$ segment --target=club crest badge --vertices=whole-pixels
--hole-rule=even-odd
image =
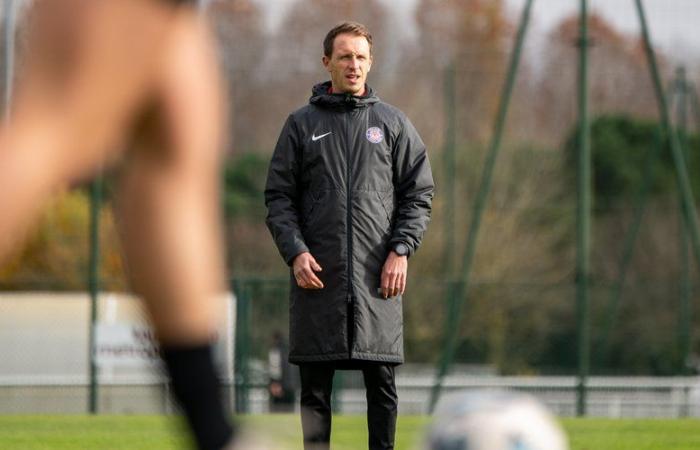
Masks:
[[[377,127],[372,127],[367,129],[366,133],[366,137],[369,142],[376,144],[381,142],[385,138],[381,129]]]

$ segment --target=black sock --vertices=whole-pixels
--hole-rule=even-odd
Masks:
[[[161,350],[161,356],[165,363],[170,376],[172,387],[175,397],[183,410],[199,450],[220,450],[230,441],[233,431],[221,398],[220,382],[213,362],[212,345],[208,343],[197,346],[164,346]]]

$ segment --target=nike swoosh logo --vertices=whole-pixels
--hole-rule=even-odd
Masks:
[[[322,138],[331,134],[333,133],[331,132],[330,132],[317,136],[314,134],[312,136],[312,141],[317,141]]]

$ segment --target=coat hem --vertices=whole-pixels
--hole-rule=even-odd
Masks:
[[[294,364],[310,362],[341,361],[355,360],[358,361],[371,361],[402,364],[405,360],[402,356],[382,354],[356,353],[352,353],[352,357],[348,357],[347,353],[328,354],[316,355],[290,355],[289,362]]]

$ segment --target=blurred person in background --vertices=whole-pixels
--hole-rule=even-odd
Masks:
[[[430,218],[434,185],[426,149],[415,128],[401,111],[381,101],[365,81],[372,65],[372,37],[367,28],[359,23],[345,22],[334,27],[324,39],[322,61],[332,80],[313,86],[310,104],[289,115],[282,130],[270,164],[265,194],[268,209],[267,224],[283,259],[291,267],[290,322],[290,361],[300,367],[302,428],[305,449],[328,449],[330,440],[332,382],[335,370],[361,370],[365,381],[368,407],[369,449],[394,449],[398,399],[395,384],[395,366],[403,362],[402,296],[406,285],[408,258],[418,249]]]
[[[284,337],[278,330],[273,334],[272,345],[268,353],[268,364],[269,380],[268,384],[269,404],[270,412],[293,412],[295,403],[297,382],[288,359],[289,355],[288,347]]]
[[[212,345],[217,324],[218,300],[226,290],[219,213],[219,162],[222,145],[222,125],[225,113],[222,91],[211,37],[192,6],[183,1],[147,0],[42,0],[31,11],[26,56],[10,118],[0,133],[0,261],[17,249],[45,201],[57,189],[93,175],[104,165],[120,162],[122,171],[118,196],[119,224],[133,289],[145,301],[177,399],[182,408],[198,449],[217,450],[231,445],[232,427],[221,397],[218,374],[212,358]]]

